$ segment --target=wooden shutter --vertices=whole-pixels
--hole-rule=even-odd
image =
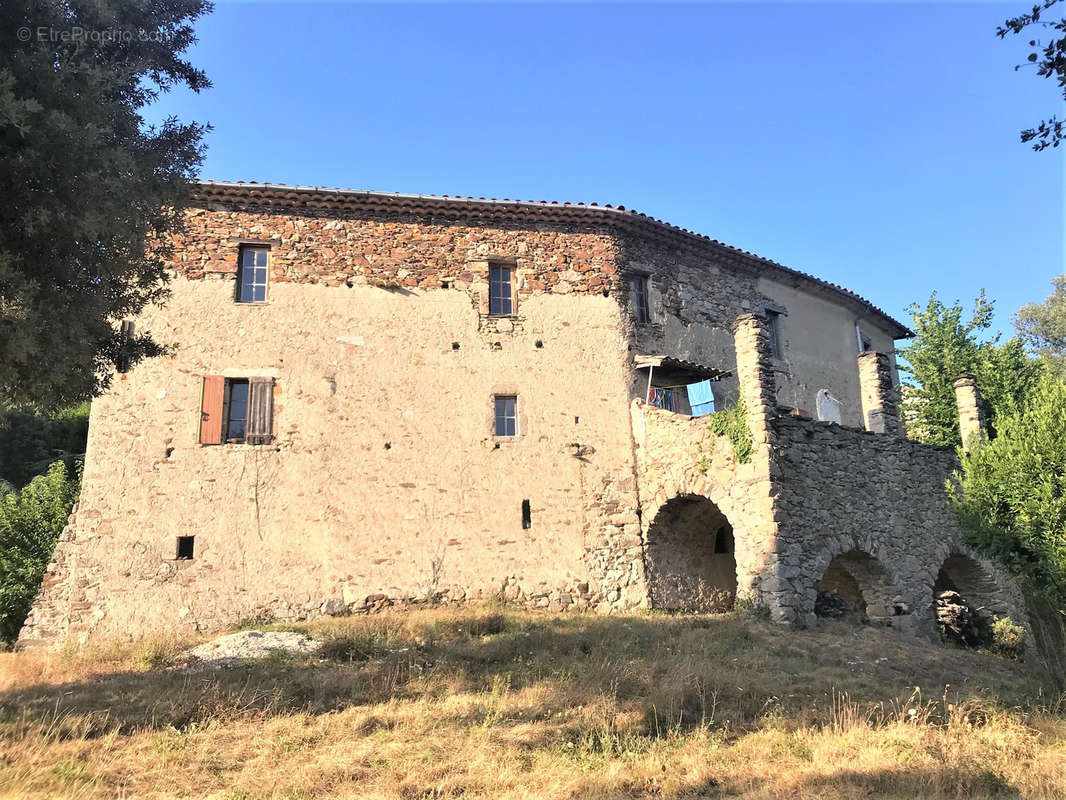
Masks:
[[[204,376],[203,383],[200,435],[200,444],[222,444],[223,410],[225,379],[221,376]]]
[[[249,378],[249,393],[246,441],[250,444],[263,444],[271,442],[273,438],[273,394],[274,382],[273,378]]]

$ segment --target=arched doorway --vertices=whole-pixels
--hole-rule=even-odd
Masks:
[[[982,646],[991,641],[991,626],[997,613],[1002,611],[998,588],[990,574],[975,559],[957,553],[948,556],[939,570],[934,586],[934,609],[939,630],[943,639],[957,644],[974,647]]]
[[[662,506],[649,526],[647,536],[646,562],[650,603],[654,609],[690,612],[722,612],[732,608],[737,590],[734,532],[726,517],[712,501],[700,495],[683,495],[672,499]]]
[[[909,613],[900,598],[900,593],[887,570],[877,559],[859,550],[853,550],[837,556],[831,560],[816,588],[815,614],[821,617],[837,617],[876,622],[886,622],[891,618]]]

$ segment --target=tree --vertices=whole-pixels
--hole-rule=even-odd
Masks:
[[[146,124],[140,111],[177,84],[199,91],[210,85],[204,74],[179,56],[195,41],[191,23],[211,9],[208,0],[5,0],[0,6],[0,328],[0,404],[55,407],[73,404],[102,390],[119,358],[132,362],[161,350],[146,334],[125,339],[116,331],[119,321],[166,297],[165,263],[167,234],[179,229],[192,178],[202,160],[205,126],[169,118],[157,127]]]
[[[958,487],[948,484],[954,505],[979,549],[1019,573],[1032,579],[1033,584],[1052,596],[1061,605],[1066,598],[1066,382],[1046,372],[1040,378],[1021,407],[1000,414],[998,436],[962,455]]]
[[[911,344],[899,348],[899,354],[905,360],[900,369],[910,374],[915,384],[909,393],[907,420],[908,435],[926,444],[953,446],[961,444],[953,382],[961,375],[972,375],[976,380],[990,429],[995,435],[998,415],[1020,406],[1039,375],[1042,366],[1028,357],[1021,341],[1015,337],[1000,346],[998,337],[983,342],[977,337],[991,326],[994,306],[982,292],[976,300],[970,321],[965,321],[963,307],[958,303],[948,306],[941,302],[934,292],[924,309],[914,303],[910,309],[916,335]]]
[[[80,478],[80,468],[72,475],[62,461],[56,461],[45,474],[35,478],[19,492],[0,484],[0,641],[12,642],[16,638],[40,586],[43,575],[78,493]]]
[[[1057,38],[1029,40],[1028,45],[1032,49],[1027,58],[1027,64],[1035,67],[1039,76],[1045,78],[1055,78],[1062,95],[1066,100],[1066,35]],[[1057,21],[1042,20],[1042,14],[1061,0],[1042,0],[1033,6],[1031,12],[1007,20],[997,30],[998,37],[1004,38],[1009,34],[1019,34],[1030,28],[1040,28],[1050,32],[1066,33],[1066,17]],[[1033,150],[1040,151],[1050,146],[1056,148],[1065,137],[1064,120],[1052,117],[1039,123],[1037,127],[1024,130],[1021,134],[1021,142],[1032,142]],[[1021,64],[1014,69],[1021,69]]]
[[[88,428],[89,402],[46,415],[21,409],[0,410],[0,481],[6,481],[17,489],[29,482],[32,478],[46,471],[59,458],[71,468],[85,454]]]
[[[1054,292],[1041,303],[1030,303],[1019,310],[1013,320],[1016,330],[1030,348],[1045,359],[1050,367],[1060,375],[1066,377],[1066,274],[1053,278]]]

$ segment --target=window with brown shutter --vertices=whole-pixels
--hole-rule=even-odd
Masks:
[[[222,444],[223,410],[226,380],[221,376],[205,376],[203,380],[200,435],[200,444]]]
[[[204,377],[200,440],[202,444],[266,444],[273,441],[273,399],[274,379],[269,377],[225,378],[218,376]]]

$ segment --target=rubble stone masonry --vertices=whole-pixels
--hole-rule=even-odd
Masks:
[[[495,597],[552,610],[623,610],[657,605],[681,610],[710,596],[765,606],[779,623],[810,624],[819,580],[848,573],[861,588],[868,616],[902,628],[929,631],[934,585],[959,558],[980,581],[971,587],[986,603],[1023,620],[1019,596],[1007,577],[966,551],[943,494],[955,455],[888,436],[785,413],[822,387],[843,401],[846,417],[898,435],[893,363],[887,354],[854,354],[855,296],[795,274],[782,298],[814,293],[788,329],[785,358],[772,354],[764,309],[775,305],[747,256],[721,257],[722,245],[700,245],[691,234],[642,235],[643,218],[621,230],[618,212],[524,209],[402,198],[243,189],[229,193],[206,189],[173,248],[171,299],[136,320],[171,352],[119,375],[92,407],[82,492],[18,643],[22,648],[149,632],[211,630],[249,618],[298,618],[369,611],[394,602]],[[658,353],[730,372],[714,394],[744,399],[752,458],[741,464],[728,437],[714,435],[706,421],[649,407],[633,357]],[[206,377],[273,379],[273,439],[267,444],[200,444]],[[269,247],[266,303],[234,302],[240,246]],[[489,315],[488,279],[493,264],[511,268],[514,314]],[[517,435],[495,436],[493,397],[517,396]],[[652,320],[634,324],[628,279],[647,277]],[[877,342],[890,342],[901,326],[867,308],[863,323]],[[839,330],[850,358],[804,372]],[[819,318],[810,309],[840,309],[807,345],[801,320]],[[193,537],[193,558],[179,558],[178,537]]]

